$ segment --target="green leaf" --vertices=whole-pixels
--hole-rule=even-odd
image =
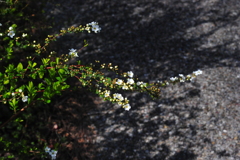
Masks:
[[[6,48],[6,50],[8,54],[8,55],[12,55],[10,54],[14,51],[13,50],[10,46],[9,48]]]
[[[38,89],[44,89],[43,83],[39,83],[38,85]]]
[[[5,72],[7,73],[12,72],[13,72],[15,67],[14,66],[13,64],[9,64],[9,65],[6,70]]]
[[[23,70],[23,66],[22,63],[19,63],[16,70],[18,71],[16,72],[21,72]]]
[[[88,44],[87,40],[84,40],[84,47],[87,47],[88,45]]]
[[[28,61],[28,64],[31,68],[32,66],[32,61]]]
[[[40,71],[38,73],[40,79],[42,79],[44,75],[44,72]]]
[[[32,65],[32,61],[28,61],[28,65],[32,68],[36,66],[37,64],[35,61]]]
[[[61,77],[57,77],[55,78],[59,81],[62,81]]]
[[[36,79],[37,74],[36,73],[32,73],[30,76],[34,79]]]
[[[49,85],[51,85],[52,84],[49,78],[44,78],[44,81]],[[49,86],[48,85],[48,87],[49,87]]]
[[[48,68],[49,75],[53,80],[54,76],[55,78],[56,72],[55,68],[50,68],[49,70]]]
[[[40,70],[38,70],[38,74],[40,79],[42,79],[44,75],[45,71],[45,69],[43,65],[41,65],[40,68]]]
[[[33,67],[35,67],[37,64],[35,61],[32,66]]]
[[[8,84],[9,83],[9,79],[4,79],[4,85]]]
[[[34,90],[33,86],[33,82],[31,81],[30,81],[28,86],[26,86],[26,87],[30,93],[33,92],[33,88]]]
[[[47,66],[49,61],[51,60],[47,58],[43,58],[42,61],[45,66]]]
[[[11,158],[11,159],[15,157],[14,155],[8,155],[7,158]]]
[[[11,105],[10,109],[11,109],[15,112],[18,107],[17,104],[18,104],[18,100],[17,102],[15,98],[10,101],[9,102],[10,106]]]
[[[61,82],[54,82],[53,85],[53,89],[55,90],[59,90],[58,87],[59,89],[60,83]]]
[[[59,57],[56,57],[56,63],[58,66],[59,62]]]
[[[51,60],[50,65],[51,67],[55,67],[56,63],[57,62],[52,62]]]
[[[13,24],[12,27],[15,28],[18,26],[15,24]]]
[[[59,69],[58,71],[59,75],[65,74],[65,70],[63,69]]]
[[[71,86],[69,85],[63,85],[65,86],[61,86],[61,90],[64,90],[69,88]]]
[[[21,43],[17,41],[16,44],[18,46],[22,45],[21,44]]]

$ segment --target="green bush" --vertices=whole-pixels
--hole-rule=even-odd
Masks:
[[[146,92],[153,98],[157,98],[160,94],[160,88],[166,86],[170,83],[185,82],[193,79],[197,75],[202,73],[199,70],[190,75],[185,76],[181,74],[177,77],[173,77],[166,81],[153,83],[152,84],[139,81],[132,71],[128,71],[123,73],[118,71],[118,67],[111,64],[103,64],[98,61],[94,64],[82,65],[80,61],[75,64],[66,64],[70,59],[78,56],[78,49],[69,49],[69,54],[58,56],[54,51],[49,51],[48,47],[51,42],[56,41],[57,37],[66,35],[68,33],[73,33],[78,34],[82,32],[93,32],[98,33],[101,29],[98,24],[94,22],[76,27],[71,27],[66,30],[61,30],[59,34],[49,35],[44,39],[33,33],[33,28],[36,29],[33,16],[37,19],[37,13],[41,13],[41,7],[38,12],[30,13],[33,11],[28,7],[32,4],[27,0],[23,2],[7,0],[8,1],[0,1],[1,5],[0,14],[2,18],[0,24],[0,61],[1,65],[0,74],[0,102],[2,102],[1,109],[0,134],[0,155],[1,159],[5,159],[18,158],[18,159],[43,158],[49,156],[53,159],[56,158],[58,143],[51,149],[47,147],[48,145],[43,135],[40,131],[44,121],[37,121],[33,114],[40,109],[44,104],[51,103],[52,98],[57,95],[73,90],[86,88],[106,100],[122,106],[125,110],[129,111],[131,107],[128,99],[121,94],[124,91],[133,91]],[[74,86],[66,82],[70,79],[77,79],[82,85]],[[115,73],[117,78],[112,78],[105,75],[105,71]],[[28,126],[30,124],[35,124],[39,130]],[[89,46],[84,39],[83,47]],[[45,29],[49,28],[46,25]]]

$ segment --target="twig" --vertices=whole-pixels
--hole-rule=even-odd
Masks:
[[[27,105],[24,107],[14,115],[12,116],[5,122],[0,126],[0,129],[10,122],[10,121],[14,119],[22,112],[26,109],[28,108],[28,106],[32,104],[32,103],[28,105]]]

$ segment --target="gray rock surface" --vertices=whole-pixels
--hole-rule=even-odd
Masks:
[[[179,160],[240,160],[240,52],[240,33],[240,1],[236,0],[142,0],[124,0],[120,1],[110,0],[90,0],[86,1],[74,0],[65,1],[61,0],[49,1],[46,10],[46,15],[50,20],[53,16],[54,32],[75,25],[85,24],[94,21],[98,22],[102,30],[97,34],[93,33],[89,34],[85,33],[78,35],[69,35],[59,39],[60,44],[56,48],[59,54],[66,54],[70,48],[81,48],[83,44],[83,39],[87,39],[90,46],[79,53],[79,59],[84,63],[92,62],[97,59],[103,62],[112,63],[125,71],[132,71],[142,80],[150,82],[168,79],[179,74],[188,74],[198,69],[202,70],[203,74],[197,77],[194,82],[171,85],[162,89],[161,99],[153,100],[144,93],[128,93],[124,94],[130,99],[132,109],[128,112],[118,106],[106,102],[99,104],[97,109],[92,111],[98,115],[89,113],[90,123],[97,133],[93,138],[96,149],[92,154],[98,159],[134,159]]]

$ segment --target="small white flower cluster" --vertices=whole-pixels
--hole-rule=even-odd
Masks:
[[[22,36],[23,38],[27,36],[27,33],[23,33]]]
[[[131,107],[130,104],[126,104],[122,106],[124,107],[123,108],[128,111],[132,108]]]
[[[78,57],[77,50],[72,48],[73,49],[68,49],[70,50],[69,55],[73,57]]]
[[[129,111],[131,108],[130,104],[128,104],[128,99],[123,97],[120,93],[114,93],[113,96],[114,100],[120,105],[122,105],[122,106],[125,110]]]
[[[123,97],[122,94],[118,93],[114,93],[111,98],[111,96],[110,95],[110,91],[108,90],[104,90],[106,91],[101,92],[101,90],[98,91],[103,94],[105,99],[106,99],[110,98],[109,100],[113,102],[117,102],[118,104],[118,105],[122,106],[125,110],[129,111],[131,108],[132,107],[128,104],[129,100],[128,99]]]
[[[124,99],[122,95],[118,93],[114,93],[113,96],[113,98],[117,100],[118,101],[123,101]]]
[[[21,97],[22,95],[22,100],[23,102],[27,102],[28,98],[28,96],[24,96],[24,92],[23,94],[22,89],[19,89],[19,92],[22,93]],[[14,94],[14,93],[13,92],[13,94]]]
[[[132,89],[134,88],[130,85],[133,85],[135,83],[133,79],[132,79],[134,75],[135,74],[131,71],[129,71],[125,74],[128,76],[126,84],[122,79],[116,79],[118,80],[114,83],[122,87],[123,90],[127,90]],[[128,99],[123,97],[120,93],[114,93],[113,95],[113,99],[111,101],[117,102],[120,105],[126,110],[129,111],[131,108],[130,104],[128,103],[129,101]],[[110,97],[110,91],[105,91],[104,93],[104,97],[106,98]]]
[[[13,27],[9,27],[9,31],[8,36],[12,38],[15,36],[15,31],[14,33]]]
[[[45,150],[45,152],[49,154],[50,155],[52,160],[55,160],[56,158],[57,152],[59,151],[52,150],[48,147],[46,147]]]
[[[27,102],[28,98],[28,96],[23,96],[22,99],[23,102]]]
[[[186,78],[183,74],[179,74],[179,77],[171,77],[170,80],[171,82],[175,82],[179,80],[181,82],[185,82],[187,80],[193,81],[194,78],[196,78],[194,77],[199,75],[203,73],[202,72],[201,70],[198,70],[193,72],[193,76],[191,75],[187,75]],[[167,85],[170,83],[166,82]]]
[[[28,96],[24,96],[24,92],[23,94],[22,89],[19,89],[18,92],[21,93],[22,100],[23,102],[27,102],[28,100]],[[13,93],[11,93],[12,96],[16,96],[15,95],[14,91]]]
[[[94,33],[100,32],[101,28],[99,26],[97,22],[92,22],[86,25],[87,27],[84,29],[87,30],[90,34],[90,28],[91,28],[93,32],[96,32]],[[91,26],[92,27],[90,27],[90,26]]]
[[[193,74],[197,75],[195,76],[202,74],[202,71],[200,70],[196,70],[198,71],[194,71]]]
[[[125,90],[133,89],[134,88],[130,85],[133,85],[135,83],[133,79],[132,79],[134,74],[133,73],[132,71],[128,71],[127,74],[127,76],[130,78],[127,78],[127,82],[126,83],[121,79],[116,79],[118,80],[114,83],[120,86],[122,86],[122,89]]]
[[[179,78],[177,77],[172,77],[169,79],[173,82],[179,80],[181,82],[185,82],[186,78],[183,74],[179,74]]]
[[[135,74],[131,71],[129,71],[128,70],[127,75],[129,78],[127,78],[127,82],[126,83],[122,80],[120,79],[116,79],[118,80],[114,83],[120,86],[122,86],[122,89],[125,90],[129,90],[133,89],[133,86],[130,86],[135,84],[135,81],[132,79],[134,75]],[[137,86],[142,87],[140,88],[145,87],[148,86],[146,85],[148,84],[141,81],[137,81],[139,82],[136,82]]]
[[[132,71],[128,71],[127,74],[130,78],[133,78],[134,74]]]
[[[3,36],[3,33],[0,33],[0,36]],[[0,28],[2,26],[1,22],[0,24]]]
[[[147,84],[141,81],[138,81],[136,84],[142,88],[142,87],[146,87],[147,85]]]
[[[134,80],[130,78],[127,79],[127,84],[131,84],[129,85],[134,84]]]
[[[118,79],[116,83],[117,85],[121,85],[125,82],[122,81],[124,80]]]

